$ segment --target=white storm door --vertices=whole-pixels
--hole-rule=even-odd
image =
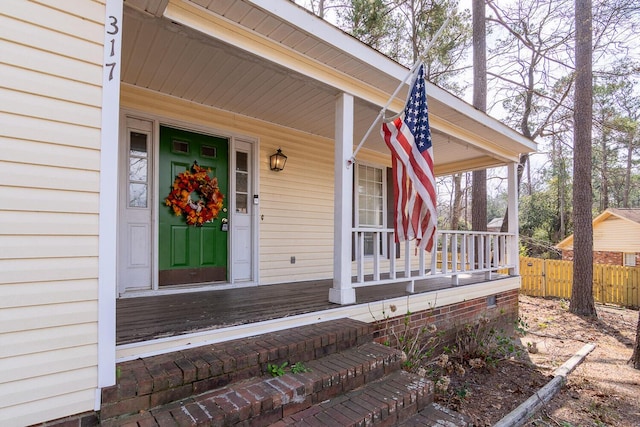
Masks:
[[[127,117],[125,135],[121,145],[120,192],[119,190],[120,216],[118,224],[118,290],[120,294],[133,290],[146,290],[152,288],[152,208],[153,204],[152,197],[153,192],[151,187],[153,164],[152,160],[153,122]]]
[[[253,144],[236,140],[234,152],[234,172],[232,177],[233,181],[234,197],[233,213],[231,217],[232,257],[232,282],[244,282],[254,280],[253,268],[254,250],[253,217],[257,207],[254,203],[253,190],[253,165],[252,152]]]

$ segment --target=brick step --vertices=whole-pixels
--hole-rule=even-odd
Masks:
[[[434,426],[465,427],[473,425],[472,424],[469,418],[461,414],[444,407],[436,403],[432,403],[416,414],[397,425],[400,427],[417,427]]]
[[[216,426],[239,425],[266,426],[279,421],[283,418],[324,401],[333,399],[341,394],[378,380],[388,374],[398,373],[405,356],[402,352],[376,343],[371,342],[304,363],[309,372],[293,374],[289,373],[279,377],[257,377],[232,384],[204,393],[133,415],[102,420],[102,426],[162,426],[166,425],[179,426]],[[415,402],[417,394],[423,395],[425,391],[418,391],[424,381],[417,381],[421,385],[405,384],[406,389],[411,388],[412,398],[398,392],[399,399]],[[385,390],[392,402],[395,396],[393,391]],[[396,410],[395,402],[393,408],[386,412],[392,412]]]
[[[338,319],[211,345],[119,363],[117,367],[118,377],[114,386],[107,387],[102,390],[101,420],[135,413],[200,394],[235,382],[267,374],[267,364],[306,362],[373,341],[373,325],[349,319]]]
[[[328,400],[276,422],[272,427],[301,426],[340,426],[361,427],[374,425],[379,426],[396,426],[400,422],[413,416],[433,401],[433,382],[399,369],[383,378],[333,399]]]

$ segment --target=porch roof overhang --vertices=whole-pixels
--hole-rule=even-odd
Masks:
[[[390,59],[288,0],[125,0],[125,18],[123,34],[122,82],[331,139],[335,136],[335,99],[342,91],[355,96],[354,145],[359,142],[383,106],[408,72],[407,68]],[[439,175],[497,166],[518,161],[519,155],[536,151],[536,144],[510,128],[435,85],[429,84],[427,90],[434,145],[435,173]],[[388,152],[378,132],[374,131],[365,142],[364,149]],[[388,116],[403,110],[408,84],[390,104]]]

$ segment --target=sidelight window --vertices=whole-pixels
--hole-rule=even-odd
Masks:
[[[148,154],[148,135],[144,133],[135,132],[131,131],[129,135],[129,172],[128,177],[129,181],[128,190],[128,206],[134,208],[148,208],[148,192],[149,184],[148,179],[149,175],[148,170],[149,163]]]

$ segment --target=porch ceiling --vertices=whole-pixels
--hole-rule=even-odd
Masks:
[[[335,74],[338,82],[346,81],[355,86],[355,103],[354,144],[358,143],[380,110],[381,104],[395,89],[407,72],[405,68],[361,44],[356,40],[293,4],[286,1],[271,2],[235,0],[126,0],[123,30],[122,82],[187,100],[333,139],[335,132],[335,97],[345,89],[323,75],[309,76],[310,72],[257,55],[233,42],[233,31],[219,29],[220,37],[203,30],[205,24],[213,28],[224,24],[255,37],[252,42],[279,47],[311,64]],[[427,90],[433,136],[436,175],[500,165],[516,159],[520,153],[535,151],[535,144],[493,119],[477,111],[459,99],[430,84]],[[365,148],[382,152],[388,151],[376,128],[365,144]],[[406,95],[406,86],[390,108],[401,110]],[[211,19],[196,31],[194,23]],[[292,20],[306,26],[305,30],[293,25]],[[346,50],[357,49],[357,55]],[[255,3],[265,3],[258,8]]]

